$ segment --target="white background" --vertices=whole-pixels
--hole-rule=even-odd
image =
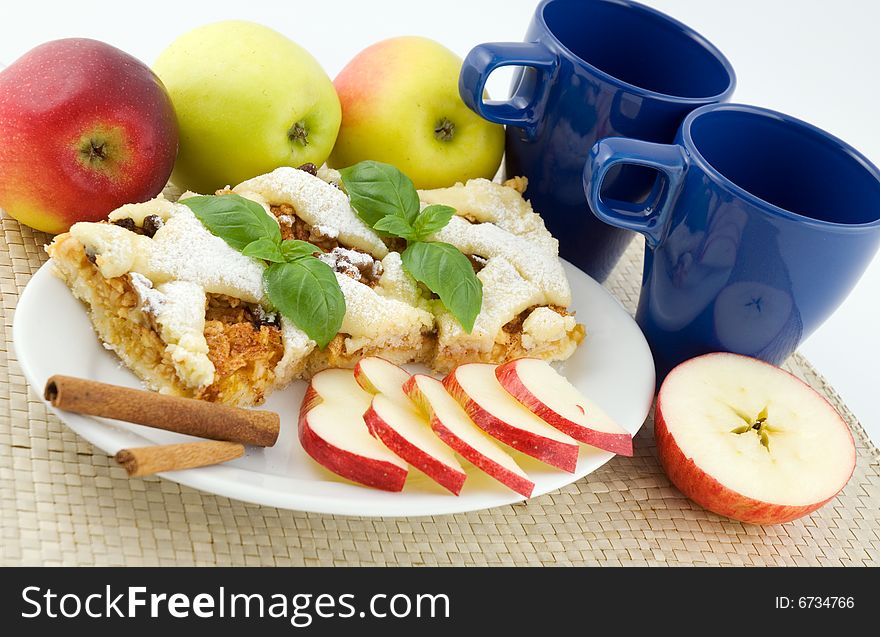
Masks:
[[[204,23],[227,18],[244,18],[262,22],[286,34],[318,58],[332,78],[361,48],[386,37],[409,34],[433,37],[463,56],[475,44],[488,41],[520,41],[536,4],[533,0],[445,0],[441,2],[394,0],[321,0],[282,2],[216,0],[209,2],[34,2],[6,3],[0,23],[0,62],[8,63],[42,41],[71,36],[93,37],[111,43],[149,63],[180,33]],[[849,141],[875,162],[880,164],[880,44],[876,29],[880,21],[880,3],[870,0],[802,1],[776,0],[642,0],[699,30],[728,56],[739,78],[734,100],[765,106],[803,118]],[[842,307],[800,349],[832,383],[869,432],[875,443],[880,443],[880,373],[880,255]],[[490,79],[489,92],[496,98],[505,97],[510,71],[499,71]],[[113,89],[96,85],[96,91]]]

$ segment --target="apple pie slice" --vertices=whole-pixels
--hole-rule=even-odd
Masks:
[[[89,308],[90,317],[101,341],[154,390],[241,405],[259,404],[269,390],[328,367],[352,366],[364,355],[379,354],[403,363],[425,358],[431,347],[434,317],[416,304],[399,300],[409,293],[415,300],[415,283],[404,276],[399,255],[391,252],[352,212],[345,196],[335,187],[303,171],[290,169],[274,173],[267,188],[283,188],[269,198],[272,208],[296,207],[301,220],[321,214],[323,233],[336,235],[335,245],[321,257],[334,268],[348,308],[341,332],[323,351],[291,322],[270,309],[263,286],[263,267],[206,230],[187,206],[162,199],[122,207],[111,214],[107,223],[76,223],[67,234],[59,235],[48,249],[57,273]]]
[[[458,322],[439,304],[434,307],[437,323],[437,348],[431,365],[435,370],[447,372],[457,365],[466,362],[496,363],[526,356],[550,360],[563,360],[569,357],[585,336],[584,329],[566,309],[571,303],[570,287],[558,256],[558,242],[547,230],[541,218],[520,194],[525,188],[525,178],[515,178],[502,185],[483,179],[470,180],[466,185],[420,192],[420,200],[426,204],[446,204],[456,209],[456,215],[447,226],[434,235],[434,239],[450,243],[469,256],[483,287],[483,306],[471,333],[466,333]]]
[[[208,231],[187,206],[161,198],[121,207],[101,223],[78,223],[47,246],[56,272],[87,307],[94,328],[106,348],[115,352],[150,388],[162,392],[240,405],[260,404],[271,390],[330,367],[351,367],[364,356],[378,355],[396,363],[423,362],[442,373],[465,361],[502,362],[524,354],[554,361],[568,357],[585,334],[566,309],[571,295],[557,256],[557,244],[517,189],[479,179],[453,188],[420,192],[423,204],[439,202],[457,207],[459,213],[435,238],[453,244],[469,256],[483,285],[483,304],[472,333],[467,334],[436,298],[403,269],[397,240],[383,239],[359,219],[341,188],[337,171],[281,168],[217,193],[235,193],[261,204],[279,226],[283,237],[307,240],[322,250],[318,257],[333,269],[347,305],[340,333],[322,350],[296,325],[272,309],[263,286],[263,264],[242,254]]]

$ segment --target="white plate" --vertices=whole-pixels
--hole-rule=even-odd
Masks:
[[[274,448],[248,448],[245,456],[226,464],[161,474],[164,478],[211,493],[250,502],[303,511],[362,516],[412,516],[447,514],[510,504],[524,499],[470,466],[468,478],[459,497],[450,494],[413,469],[402,493],[389,493],[349,483],[323,469],[303,452],[297,437],[297,413],[307,383],[300,381],[271,395],[263,407],[280,413],[283,430]],[[626,429],[635,434],[645,420],[653,399],[655,376],[649,347],[635,322],[605,289],[574,266],[564,263],[571,286],[578,320],[587,326],[587,339],[561,368],[572,383],[597,402]],[[13,341],[17,357],[28,381],[39,396],[50,375],[67,374],[135,388],[143,385],[97,340],[82,305],[75,300],[65,285],[51,273],[51,261],[35,274],[22,294],[14,314]],[[54,411],[70,428],[110,455],[123,448],[153,443],[166,444],[193,439],[186,436],[117,421]],[[517,459],[535,482],[534,496],[556,490],[592,472],[612,458],[613,454],[582,445],[575,474],[566,473],[517,453]]]

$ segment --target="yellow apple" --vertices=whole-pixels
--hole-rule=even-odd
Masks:
[[[439,43],[426,38],[407,36],[385,40],[366,48],[351,60],[333,81],[342,106],[342,124],[329,163],[335,167],[345,167],[369,158],[394,165],[412,179],[417,188],[427,189],[450,186],[459,181],[480,177],[492,178],[497,171],[504,151],[504,132],[502,126],[488,122],[469,110],[459,96],[458,83],[462,60]]]
[[[179,37],[158,58],[153,68],[166,86],[176,110],[180,129],[180,149],[172,180],[178,187],[209,193],[228,184],[233,185],[283,165],[298,166],[308,162],[320,166],[327,158],[334,144],[341,120],[341,108],[331,81],[317,61],[305,50],[281,34],[258,24],[242,21],[226,21],[199,27]]]

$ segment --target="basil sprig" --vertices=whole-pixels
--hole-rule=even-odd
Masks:
[[[241,252],[253,242],[266,239],[277,245],[281,243],[281,235],[279,225],[269,217],[261,205],[235,194],[220,196],[195,196],[180,200],[180,203],[188,206],[203,225],[213,234],[222,238],[232,247]]]
[[[450,244],[442,242],[426,242],[416,241],[410,243],[401,255],[403,266],[413,277],[438,294],[442,303],[459,321],[467,332],[471,332],[476,317],[479,313],[482,299],[482,290],[481,281],[476,277],[470,261],[456,248]]]
[[[341,327],[345,313],[345,300],[332,268],[315,257],[322,250],[308,242],[296,240],[282,240],[278,224],[270,218],[261,205],[238,195],[232,194],[219,196],[196,196],[181,200],[211,233],[221,238],[242,254],[268,263],[263,276],[269,302],[283,315],[301,329],[322,348],[332,340]]]
[[[346,309],[345,300],[334,272],[327,264],[312,256],[298,256],[295,260],[269,265],[264,275],[269,300],[283,315],[288,317],[322,348],[333,339],[340,329]]]
[[[482,306],[482,286],[467,257],[452,245],[438,241],[428,242],[428,237],[445,227],[455,213],[455,209],[445,205],[429,205],[421,211],[417,192],[411,180],[393,166],[375,161],[363,161],[340,171],[343,184],[353,207],[361,219],[377,232],[406,240],[408,246],[401,255],[404,268],[416,279],[438,295],[442,303],[469,334]]]
[[[385,217],[400,217],[409,224],[419,215],[420,204],[417,192],[411,180],[401,172],[392,166],[377,161],[364,161],[340,171],[343,181],[352,205],[362,219],[371,227]]]

